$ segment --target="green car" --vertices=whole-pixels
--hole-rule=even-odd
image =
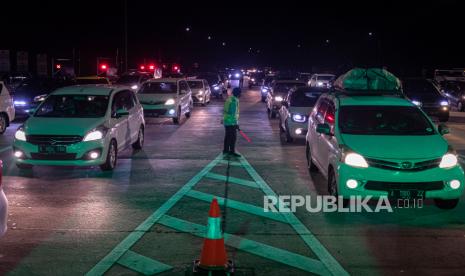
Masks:
[[[135,149],[142,148],[144,137],[144,123],[143,110],[133,91],[126,88],[120,88],[111,86],[85,85],[83,86],[72,86],[59,89],[49,95],[31,115],[27,121],[16,131],[13,148],[16,165],[21,169],[30,168],[37,165],[68,166],[100,166],[102,170],[112,170],[116,167],[118,153],[131,145]]]
[[[456,206],[463,192],[465,183],[464,172],[454,151],[443,137],[449,131],[442,124],[437,128],[423,111],[401,95],[385,95],[384,92],[376,93],[370,91],[366,93],[343,93],[335,92],[322,94],[309,118],[308,131],[306,138],[306,149],[307,163],[310,170],[318,170],[328,179],[328,190],[331,195],[340,196],[345,200],[352,196],[371,196],[375,198],[386,196],[391,198],[414,199],[430,198],[435,200],[436,205],[440,208],[450,209]]]

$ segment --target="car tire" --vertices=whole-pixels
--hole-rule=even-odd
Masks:
[[[339,201],[339,197],[337,183],[335,176],[334,169],[330,168],[328,171],[328,192],[331,196],[335,196],[336,197],[336,201]],[[341,199],[343,200],[342,204],[344,208],[345,207],[349,206],[350,202],[350,200],[348,199]]]
[[[0,114],[0,134],[2,134],[6,131],[8,123],[8,120],[6,115],[4,114]]]
[[[142,149],[145,138],[144,134],[144,130],[143,126],[141,126],[138,133],[138,138],[136,142],[132,144],[133,149],[139,150]]]
[[[104,164],[100,165],[101,170],[104,171],[111,171],[116,167],[117,161],[117,157],[118,153],[117,148],[117,144],[115,140],[111,140],[109,146],[109,148],[107,154],[106,159]]]
[[[447,122],[448,121],[450,116],[448,115],[444,116],[439,117],[439,121],[442,122]]]
[[[17,168],[21,170],[28,170],[33,168],[33,165],[21,163],[16,163]]]
[[[179,124],[181,120],[181,110],[182,109],[178,108],[177,115],[174,119],[173,117],[173,123],[175,124]]]
[[[313,163],[311,156],[310,146],[309,146],[307,142],[306,149],[306,154],[307,164],[307,168],[309,171],[310,172],[316,172],[318,171],[318,167]]]
[[[458,197],[457,199],[446,200],[440,199],[434,199],[434,200],[436,207],[440,208],[441,209],[454,209],[457,205],[459,201]]]
[[[286,130],[285,128],[286,142],[288,143],[292,143],[293,141],[293,139],[289,131],[289,127],[287,123],[287,120],[286,122]]]

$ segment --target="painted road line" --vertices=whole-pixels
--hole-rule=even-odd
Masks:
[[[286,218],[279,213],[271,212],[264,212],[264,208],[260,207],[238,201],[233,200],[228,198],[227,201],[227,207],[258,216],[259,216],[277,221],[287,223]],[[219,204],[223,206],[225,201],[224,197],[220,197],[215,195],[208,194],[194,190],[190,190],[186,195],[187,196],[210,203],[214,199],[212,198],[217,198]]]
[[[229,165],[234,166],[242,167],[242,164],[240,162],[234,161],[222,160],[218,163],[228,165],[229,162]]]
[[[118,261],[117,263],[128,268],[137,272],[144,275],[152,275],[170,270],[172,267],[163,263],[154,260],[136,253],[130,250],[128,250]]]
[[[107,255],[94,266],[86,275],[92,276],[95,275],[102,275],[109,269],[154,225],[167,211],[171,208],[197,183],[224,157],[221,154],[206,166],[177,192],[158,209],[143,222],[130,234],[122,241]]]
[[[228,182],[245,186],[252,188],[259,188],[259,187],[255,182],[238,178],[233,177],[229,176],[228,179],[226,176],[214,173],[207,173],[205,176],[205,177],[216,180],[222,181],[226,181],[227,178],[228,180]]]
[[[12,149],[12,146],[7,146],[7,147],[0,149],[0,153],[2,153]]]
[[[331,274],[336,275],[349,275],[345,270],[339,263],[327,250],[319,241],[313,234],[310,230],[308,230],[296,216],[292,213],[282,213],[288,222],[321,261],[330,272]],[[277,196],[276,194],[270,187],[248,162],[245,158],[241,157],[240,160],[244,167],[250,175],[260,187],[265,194],[271,196]]]
[[[304,256],[278,248],[274,247],[238,236],[232,234],[224,233],[225,243],[227,245],[252,254],[262,257],[290,266],[309,272],[321,275],[331,275],[325,267],[320,261]],[[173,229],[183,232],[190,233],[199,237],[204,238],[206,227],[201,225],[190,222],[166,215],[164,215],[159,221],[159,223]]]

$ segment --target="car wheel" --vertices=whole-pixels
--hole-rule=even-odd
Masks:
[[[0,117],[0,134],[2,134],[6,131],[7,125],[8,124],[6,116],[3,114],[1,114]]]
[[[334,171],[332,168],[330,168],[328,174],[328,193],[332,196],[336,197],[336,201],[339,201],[339,197],[337,183]],[[343,207],[347,207],[349,205],[350,201],[349,199],[341,199],[343,200],[342,205],[343,203]]]
[[[118,156],[117,149],[117,145],[115,140],[111,140],[108,151],[105,163],[100,166],[101,170],[105,171],[109,171],[113,170],[116,166],[117,160],[117,154]]]
[[[456,207],[459,201],[458,197],[457,199],[446,200],[440,199],[434,199],[435,204],[438,208],[443,209],[452,209]]]
[[[286,142],[290,143],[294,142],[293,141],[292,135],[291,137],[289,130],[289,127],[287,123],[287,120],[286,122],[286,127],[285,132],[286,138]]]
[[[175,124],[179,124],[181,120],[181,110],[182,109],[178,108],[177,116],[174,118],[173,119],[173,123]]]
[[[133,149],[140,150],[138,149],[142,149],[144,141],[144,128],[141,126],[138,133],[138,138],[136,142],[132,144]]]
[[[191,113],[193,109],[193,104],[192,102],[189,106],[189,111],[185,113],[186,118],[190,118],[191,117]]]
[[[275,119],[276,117],[276,112],[272,110],[269,110],[269,118],[271,119]]]
[[[33,165],[21,163],[16,163],[17,168],[22,169],[20,170],[32,169],[33,167]]]
[[[439,121],[442,122],[447,122],[449,119],[449,115],[445,115],[447,116],[443,116],[439,117]]]
[[[464,107],[462,103],[463,102],[459,102],[457,106],[458,111],[463,112],[464,111]]]
[[[307,168],[309,171],[310,172],[316,172],[318,171],[318,167],[313,163],[311,155],[310,147],[307,143],[306,148],[306,154],[307,164]]]

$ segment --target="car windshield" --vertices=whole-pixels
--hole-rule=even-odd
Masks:
[[[76,79],[76,84],[82,85],[87,84],[108,84],[108,81],[105,79]]]
[[[202,81],[188,81],[188,84],[191,89],[199,89],[203,88],[203,84]]]
[[[403,90],[405,94],[409,96],[413,95],[424,94],[428,94],[435,93],[436,91],[435,86],[434,88],[433,84],[428,81],[424,80],[408,80],[403,83]]]
[[[345,134],[368,135],[431,135],[435,134],[434,128],[422,112],[417,107],[399,106],[341,106],[339,113],[339,126],[341,133]]]
[[[290,105],[294,107],[310,107],[314,106],[319,97],[322,93],[321,91],[298,90],[297,90],[291,94],[290,101]]]
[[[295,82],[293,83],[277,83],[274,88],[275,92],[281,93],[285,93],[286,92],[290,89],[294,87],[302,87],[306,85],[305,83],[299,83]]]
[[[331,80],[335,77],[334,76],[324,75],[320,75],[316,78],[319,80]]]
[[[94,118],[103,117],[105,114],[107,109],[109,97],[108,96],[94,95],[51,95],[40,105],[33,117],[55,117],[78,118]]]
[[[176,93],[177,91],[177,86],[175,82],[149,82],[144,84],[138,93],[141,94],[167,94]]]
[[[136,83],[138,82],[140,77],[137,75],[124,75],[126,76],[121,76],[117,81],[116,83],[119,84],[129,84]]]

